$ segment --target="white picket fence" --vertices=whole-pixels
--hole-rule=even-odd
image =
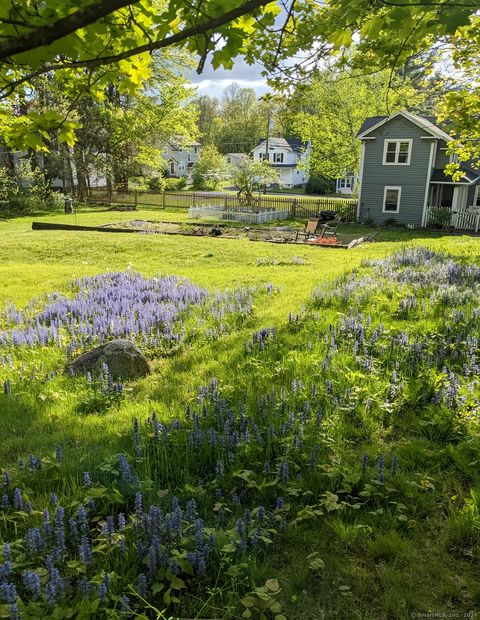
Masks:
[[[289,215],[289,209],[280,209],[262,210],[258,212],[241,211],[233,209],[227,209],[223,206],[217,205],[211,205],[207,206],[193,206],[189,208],[188,213],[189,218],[194,219],[210,219],[231,221],[249,224],[260,224],[280,220],[288,219]]]
[[[426,224],[427,227],[450,228],[457,230],[465,230],[477,232],[480,230],[480,211],[477,209],[471,209],[459,211],[441,207],[428,207],[427,211]]]

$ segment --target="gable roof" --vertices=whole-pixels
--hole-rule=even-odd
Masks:
[[[285,148],[290,149],[296,152],[302,152],[306,148],[308,143],[303,141],[298,137],[277,138],[271,137],[273,138],[269,138],[269,147],[274,148]],[[265,144],[266,140],[265,138],[260,138],[255,148],[263,144]]]
[[[380,127],[396,117],[401,116],[423,129],[434,137],[447,141],[454,139],[441,128],[433,117],[420,116],[403,110],[389,116],[380,116],[370,117],[365,120],[357,135],[357,137],[361,139],[365,137],[374,130]]]

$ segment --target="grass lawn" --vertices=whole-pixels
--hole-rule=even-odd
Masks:
[[[478,288],[467,279],[439,284],[444,300],[439,301],[435,282],[395,281],[395,273],[408,267],[361,267],[365,260],[380,260],[401,249],[421,246],[452,254],[456,260],[480,264],[480,247],[478,238],[394,230],[380,230],[376,241],[351,250],[263,243],[219,238],[31,230],[31,220],[94,225],[136,219],[185,221],[186,213],[140,209],[134,213],[83,208],[75,215],[51,214],[0,221],[0,311],[11,303],[22,309],[33,299],[54,291],[67,294],[72,279],[114,271],[135,270],[147,277],[170,274],[184,277],[212,292],[254,287],[252,312],[226,319],[224,332],[211,339],[192,317],[188,336],[174,351],[153,357],[153,374],[126,385],[123,397],[105,397],[82,379],[63,375],[67,356],[61,347],[15,347],[11,364],[0,347],[0,378],[12,381],[12,395],[0,397],[0,472],[10,468],[34,505],[34,516],[5,509],[1,530],[4,540],[21,539],[32,519],[37,525],[53,491],[68,512],[80,504],[82,471],[91,472],[101,514],[93,524],[133,502],[134,490],[121,487],[112,457],[127,453],[141,480],[145,501],[169,502],[174,494],[195,497],[200,509],[238,518],[246,505],[257,517],[260,502],[276,507],[264,535],[266,550],[251,551],[233,561],[228,539],[208,578],[181,577],[190,584],[186,590],[167,569],[160,569],[147,596],[156,610],[145,612],[135,587],[128,592],[138,615],[121,614],[118,590],[107,606],[75,607],[73,594],[57,608],[75,609],[74,616],[48,614],[38,601],[23,607],[24,617],[60,617],[112,618],[135,617],[262,618],[316,620],[322,618],[408,618],[412,612],[469,612],[480,607],[479,567],[480,495],[478,468],[479,431],[467,415],[477,410],[476,369],[463,373],[457,369],[468,335],[479,331],[468,315],[478,304]],[[203,446],[199,453],[176,436],[172,420],[185,421],[185,407],[198,408],[197,393],[216,377],[220,396],[210,395],[203,415],[218,417],[224,397],[225,407],[251,415],[262,434],[269,426],[285,433],[259,449],[240,442],[232,466],[226,461],[225,487],[215,503],[215,483],[209,479],[216,460]],[[409,334],[409,343],[425,338],[425,355],[415,368],[400,344],[391,355],[389,339],[399,332]],[[358,332],[365,339],[378,338],[378,352],[370,352],[372,368],[360,368],[351,349]],[[94,553],[94,568],[67,567],[98,586],[107,537]],[[16,470],[17,459],[31,453],[46,458],[46,466],[37,477]],[[172,438],[170,447],[152,447],[151,414],[168,427]],[[115,560],[109,570],[114,571],[112,593],[136,561]],[[132,453],[132,423],[137,418],[145,444],[141,456]],[[57,373],[47,382],[18,379],[43,363],[42,372]],[[269,486],[262,477],[263,458],[281,473]],[[436,356],[444,355],[446,367],[453,366],[460,385],[439,369]],[[424,263],[410,267],[443,279],[440,267]],[[358,268],[363,280],[344,291],[346,275]],[[51,461],[58,444],[65,456],[60,467]],[[365,234],[365,226],[344,226],[346,234]],[[315,427],[313,407],[322,409],[323,427]],[[467,400],[448,405],[453,388]],[[216,525],[216,532],[238,532],[234,525]],[[252,590],[269,579],[279,580],[264,591]],[[330,291],[312,301],[312,291],[319,286]],[[430,401],[438,393],[445,399],[435,411]],[[443,339],[449,340],[441,352],[428,348]],[[313,451],[318,462],[305,474],[302,463],[311,463]],[[356,316],[353,327],[342,323],[343,315]],[[9,617],[8,605],[0,605],[0,617]],[[345,280],[331,290],[327,285],[339,277]],[[457,343],[452,336],[457,326],[463,336]],[[0,334],[8,320],[0,312]],[[385,480],[377,471],[385,458]],[[127,499],[121,500],[111,489],[119,489]],[[399,454],[399,474],[392,463]]]

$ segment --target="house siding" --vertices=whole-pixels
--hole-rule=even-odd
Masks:
[[[395,117],[368,135],[376,138],[365,140],[365,151],[359,203],[359,220],[363,222],[370,220],[377,224],[381,224],[393,218],[400,224],[410,224],[421,226],[426,184],[429,173],[430,150],[432,139],[436,142],[427,132],[403,117]],[[387,139],[412,139],[410,166],[397,165],[383,165],[384,141]],[[399,213],[383,213],[384,190],[385,186],[398,186],[402,187]]]

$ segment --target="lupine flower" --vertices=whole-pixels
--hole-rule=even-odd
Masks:
[[[134,486],[139,486],[139,481],[138,477],[134,474],[133,470],[125,455],[121,454],[118,457],[118,461],[120,473],[123,480],[128,483]]]
[[[65,589],[65,583],[60,574],[57,568],[52,567],[49,572],[49,579],[45,586],[45,594],[48,602],[51,607],[53,607],[59,603],[63,597]]]
[[[90,542],[87,535],[82,535],[79,547],[79,556],[81,560],[85,566],[89,566],[92,560],[92,556]]]
[[[11,389],[11,383],[9,379],[5,380],[3,384],[4,392],[4,393],[7,397],[11,395],[12,390]]]
[[[107,574],[105,574],[98,588],[98,594],[99,598],[102,603],[105,602],[110,584],[110,576]]]
[[[36,528],[30,528],[27,532],[24,539],[24,546],[27,551],[31,554],[40,554],[43,549],[44,545],[44,541],[39,529],[35,527]]]
[[[380,482],[384,482],[385,478],[384,471],[385,460],[383,455],[380,455],[377,462],[378,468],[378,479]]]
[[[29,593],[32,597],[34,601],[41,596],[41,580],[40,576],[37,572],[30,570],[25,570],[22,575],[23,579],[23,583],[25,588]]]
[[[0,595],[3,600],[8,604],[12,605],[16,603],[17,593],[15,585],[10,583],[0,583]]]
[[[78,510],[77,516],[79,525],[80,527],[80,531],[84,533],[88,531],[89,527],[88,519],[86,510],[84,506],[80,506]]]
[[[368,467],[369,463],[369,459],[367,454],[363,454],[361,458],[362,473],[363,475],[366,471]]]
[[[119,531],[124,531],[126,526],[126,519],[124,514],[123,513],[119,513],[117,519],[118,527]]]
[[[137,584],[137,589],[140,596],[144,598],[148,596],[148,584],[146,576],[143,573],[138,575]]]
[[[139,514],[143,513],[143,498],[141,493],[137,492],[135,496],[135,511],[138,515]]]
[[[86,472],[83,472],[83,486],[88,487],[92,485],[90,474],[88,471],[84,471]]]
[[[137,418],[134,418],[133,423],[133,439],[134,451],[136,456],[139,457],[141,456],[142,452],[140,444],[140,427],[139,422]]]
[[[61,446],[59,445],[57,445],[55,449],[55,457],[57,462],[62,462],[63,460],[63,451]]]
[[[287,461],[285,461],[280,464],[279,469],[279,477],[281,482],[285,484],[288,482],[289,478],[289,466]]]

